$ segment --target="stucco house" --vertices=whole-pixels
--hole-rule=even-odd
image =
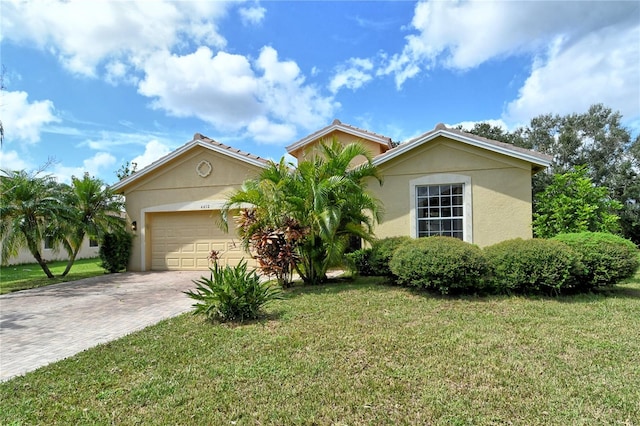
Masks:
[[[551,160],[549,156],[448,128],[439,123],[436,128],[395,147],[390,138],[334,120],[330,125],[288,146],[287,152],[299,160],[314,154],[320,141],[335,138],[344,144],[354,141],[362,142],[370,152],[384,179],[384,185],[370,184],[369,188],[384,205],[384,220],[374,228],[378,238],[402,235],[417,237],[436,235],[448,235],[482,246],[514,238],[531,238],[532,203],[531,176],[549,166]],[[193,139],[173,152],[114,185],[113,189],[125,195],[128,220],[135,235],[129,269],[136,271],[176,269],[206,269],[209,265],[207,256],[212,249],[222,252],[222,264],[234,264],[249,254],[243,252],[231,226],[227,235],[216,224],[227,195],[266,166],[266,160],[230,147],[196,133]]]

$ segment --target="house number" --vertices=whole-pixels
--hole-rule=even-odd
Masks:
[[[209,204],[201,204],[201,209],[211,209],[211,205]]]

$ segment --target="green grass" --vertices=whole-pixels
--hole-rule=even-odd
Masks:
[[[71,281],[101,275],[105,273],[104,269],[100,267],[100,258],[86,259],[76,260],[69,273],[66,277],[59,277],[66,267],[66,261],[62,261],[50,262],[48,265],[51,271],[56,277],[52,279],[47,278],[40,266],[36,263],[0,267],[0,294],[4,294],[15,291],[40,287],[58,283]]]
[[[272,303],[264,320],[240,325],[212,324],[188,313],[4,383],[0,384],[0,425],[51,424],[186,424],[205,425],[304,424],[337,425],[384,424],[485,425],[635,425],[640,424],[640,278],[620,286],[607,293],[555,298],[533,297],[440,297],[380,284],[378,279],[358,279],[350,283],[335,283],[317,287],[293,288],[285,300]]]

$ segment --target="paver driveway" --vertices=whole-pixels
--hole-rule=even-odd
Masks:
[[[193,301],[181,292],[196,287],[191,281],[207,273],[202,271],[182,272],[157,272],[112,274],[18,292],[0,296],[0,382],[72,355],[89,348],[110,341],[165,319],[190,310]]]

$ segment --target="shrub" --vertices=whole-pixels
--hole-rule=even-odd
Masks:
[[[581,267],[578,254],[573,251],[569,246],[559,241],[539,239],[524,240],[520,239],[514,239],[499,243],[484,249],[485,254],[491,268],[492,276],[490,281],[493,289],[499,293],[516,293],[533,294],[537,293],[552,294],[558,294],[563,290],[573,287],[576,283],[575,276],[580,273]]]
[[[350,253],[345,254],[345,258],[348,268],[354,273],[356,273],[362,276],[370,276],[374,275],[373,271],[371,267],[370,260],[372,249],[367,247],[366,249],[359,249],[354,251]]]
[[[369,261],[371,269],[371,275],[382,276],[391,276],[392,274],[389,265],[389,263],[396,249],[412,240],[409,236],[400,236],[398,237],[390,237],[375,241],[372,245],[371,254]]]
[[[272,286],[269,282],[260,282],[260,278],[255,271],[247,271],[247,262],[243,260],[235,267],[228,266],[222,267],[215,262],[211,272],[210,278],[203,277],[193,281],[198,287],[194,290],[183,292],[198,302],[193,305],[195,314],[203,314],[210,320],[218,319],[222,321],[241,321],[255,319],[259,317],[262,307],[266,304],[283,296],[281,290]]]
[[[585,268],[583,272],[578,278],[580,287],[587,290],[600,286],[612,285],[633,276],[639,265],[638,254],[638,249],[633,242],[613,234],[594,232],[560,234],[553,238],[570,246],[577,252]]]
[[[451,292],[471,292],[482,289],[484,276],[488,270],[486,261],[481,250],[476,246],[451,237],[429,237],[412,240],[400,246],[394,253],[390,262],[390,270],[397,278],[398,284],[434,290],[446,295]]]
[[[119,272],[126,269],[129,260],[133,238],[131,234],[124,232],[119,233],[108,233],[104,235],[102,243],[99,249],[99,256],[101,260],[101,267],[111,273]]]

